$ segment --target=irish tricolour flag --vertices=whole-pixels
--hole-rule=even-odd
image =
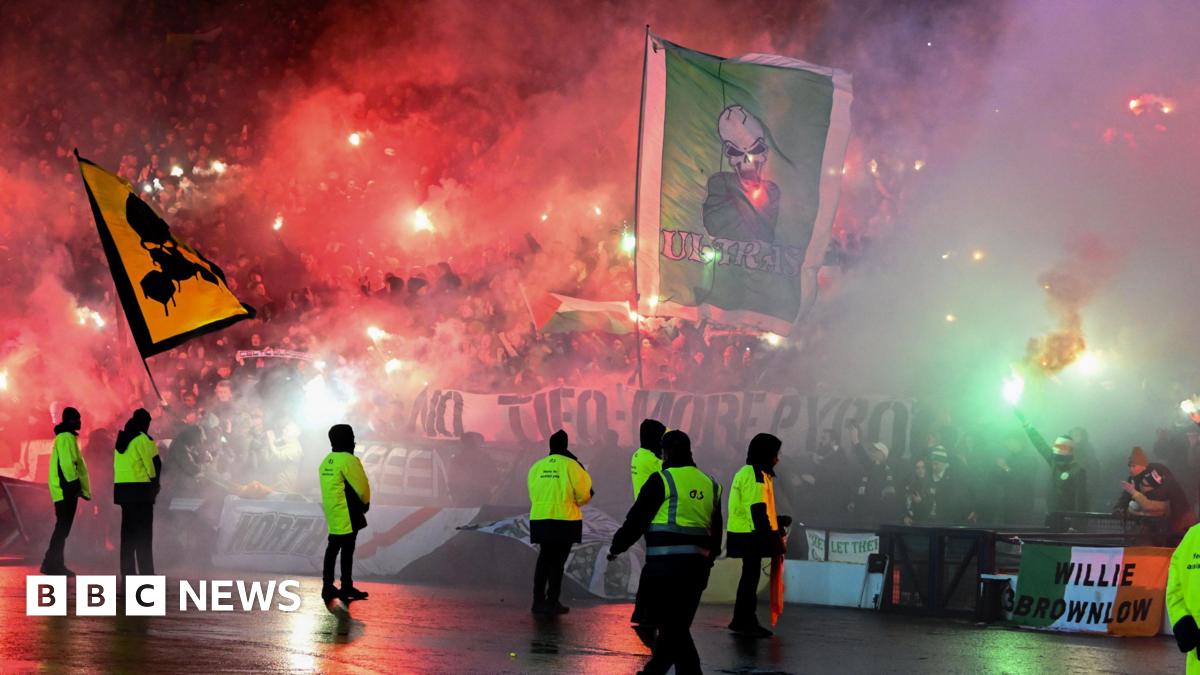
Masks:
[[[1167,573],[1172,550],[1168,548],[1138,547],[1118,548],[1078,547],[1028,544],[1023,547],[1017,588],[1012,605],[1011,620],[1020,625],[1055,630],[1104,633],[1129,636],[1151,636],[1157,634],[1161,626]]]

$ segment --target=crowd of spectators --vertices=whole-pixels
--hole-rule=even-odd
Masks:
[[[41,229],[4,221],[0,278],[7,286],[26,289],[46,271],[44,261],[19,250],[66,250],[58,279],[79,305],[101,310],[110,323],[90,348],[100,368],[91,375],[116,392],[133,386],[156,418],[156,434],[184,440],[175,460],[184,474],[204,471],[221,481],[290,487],[296,478],[279,467],[297,458],[306,430],[302,390],[313,378],[351,372],[358,386],[354,418],[365,420],[364,436],[396,436],[406,413],[400,388],[387,386],[393,360],[419,371],[404,380],[479,392],[527,392],[554,385],[618,383],[703,392],[804,386],[802,341],[671,319],[642,319],[639,333],[544,333],[532,323],[529,295],[550,291],[605,300],[633,297],[632,258],[620,248],[621,230],[582,235],[567,249],[526,235],[466,259],[432,257],[414,264],[331,240],[326,251],[290,249],[281,238],[269,245],[246,231],[266,230],[253,194],[240,183],[242,167],[255,165],[266,151],[270,91],[302,80],[316,53],[321,3],[221,3],[210,10],[134,1],[82,9],[14,6],[4,31],[9,51],[25,45],[57,57],[6,76],[0,134],[5,140],[5,179],[29,202],[56,205],[54,222]],[[149,359],[162,400],[139,378],[127,373],[129,344],[122,331],[107,262],[91,233],[91,217],[73,161],[73,148],[125,178],[170,221],[174,232],[222,266],[230,288],[259,316]],[[855,215],[894,213],[897,177],[876,178],[866,199],[845,198]],[[836,225],[830,264],[846,267],[860,256],[868,240],[842,217]],[[367,188],[361,177],[342,175],[320,183],[331,200],[353,200]],[[523,282],[550,265],[570,273],[553,288],[525,288]],[[381,99],[380,116],[402,114],[387,107],[413,92],[397,92]],[[100,447],[106,429],[120,424],[115,420],[95,420]],[[364,329],[378,324],[390,339],[373,340]],[[320,254],[336,249],[339,263],[326,265]],[[366,313],[372,321],[348,321]]]
[[[1149,464],[1160,482],[1179,486],[1183,497],[1171,509],[1192,513],[1200,495],[1200,428],[1190,425],[1158,429],[1148,452],[1118,450],[1098,451],[1086,429],[1078,426],[1068,431],[1073,456],[1067,468],[1040,455],[1029,433],[1014,421],[1008,429],[963,430],[953,424],[917,425],[906,452],[894,453],[884,444],[864,442],[857,424],[851,420],[843,430],[824,429],[815,450],[798,449],[783,456],[779,467],[777,497],[804,522],[873,528],[881,523],[920,525],[968,525],[1014,529],[1045,527],[1047,514],[1060,510],[1115,514],[1136,519],[1138,508],[1128,509],[1133,494],[1122,485]],[[1086,485],[1070,506],[1057,504],[1053,492],[1067,470],[1085,475]]]

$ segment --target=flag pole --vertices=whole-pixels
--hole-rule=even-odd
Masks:
[[[147,373],[149,380],[160,403],[166,404],[165,400],[161,394],[150,369],[149,368],[147,360],[139,354],[139,357]]]
[[[525,288],[523,283],[519,283],[518,286],[523,300],[531,319],[531,324],[535,337],[540,340],[541,336],[540,330]]]
[[[636,371],[638,388],[643,388],[643,357],[642,352],[640,290],[638,283],[638,263],[640,239],[640,201],[642,140],[644,120],[648,59],[648,48],[650,37],[650,25],[646,23],[645,30],[642,79],[640,99],[635,178],[634,246],[633,257],[633,284],[635,291],[635,329]]]

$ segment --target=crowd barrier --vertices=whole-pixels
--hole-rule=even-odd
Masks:
[[[885,575],[880,609],[884,611],[950,616],[975,616],[978,611],[978,594],[983,575],[994,573],[996,566],[996,531],[963,527],[925,527],[894,525],[885,525],[880,528],[880,550],[889,561],[890,572]]]
[[[885,577],[880,610],[941,616],[971,617],[983,621],[997,620],[998,596],[1008,592],[1009,579],[1018,573],[1024,545],[1053,545],[1103,548],[1160,547],[1172,545],[1162,520],[1091,512],[1056,512],[1048,514],[1045,528],[1024,528],[1020,530],[886,525],[880,527],[880,553],[887,558],[889,570]]]

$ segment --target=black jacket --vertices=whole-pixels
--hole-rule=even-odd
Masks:
[[[628,550],[645,534],[667,497],[665,485],[661,473],[655,473],[649,477],[640,490],[621,527],[614,535],[610,551],[615,554],[619,554]],[[709,528],[710,532],[707,542],[702,546],[710,551],[709,560],[714,560],[719,556],[724,525],[721,507],[721,496],[719,491],[715,496],[712,516]],[[660,545],[670,545],[674,543],[695,544],[694,538],[669,533],[655,533],[662,540]],[[672,468],[682,466],[695,466],[694,461],[663,468]],[[682,557],[673,555],[655,557],[670,558]],[[678,542],[673,542],[672,537],[680,538]],[[685,558],[691,554],[682,554]]]
[[[853,499],[855,517],[858,521],[874,524],[899,520],[899,510],[897,492],[890,467],[887,463],[875,463],[866,449],[860,444],[854,444],[854,452],[862,467],[860,481],[857,485]]]
[[[1196,520],[1184,491],[1172,472],[1165,465],[1158,463],[1150,463],[1144,471],[1130,479],[1137,490],[1153,501],[1168,503],[1168,512],[1163,521],[1169,523],[1172,532],[1183,534]],[[1114,506],[1114,512],[1127,513],[1132,496],[1122,491]]]

